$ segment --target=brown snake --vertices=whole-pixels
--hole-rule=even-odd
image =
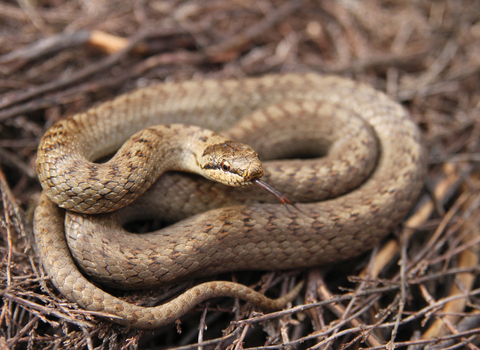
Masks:
[[[173,322],[199,302],[215,296],[231,296],[241,298],[266,308],[280,308],[298,292],[299,286],[283,298],[271,300],[244,286],[230,282],[209,282],[198,285],[173,300],[156,307],[141,307],[123,301],[105,292],[87,280],[79,271],[71,255],[75,257],[80,267],[95,280],[114,286],[136,288],[227,271],[255,269],[290,269],[329,263],[352,257],[370,248],[399,223],[411,208],[422,186],[425,173],[425,160],[418,129],[401,106],[371,87],[338,77],[309,74],[288,74],[238,80],[168,83],[134,91],[57,123],[45,135],[39,147],[37,168],[44,190],[35,213],[34,228],[38,253],[55,286],[69,299],[86,309],[111,314],[115,322],[141,328],[154,328]],[[120,214],[85,215],[59,209],[50,199],[68,209],[90,212],[115,210],[133,200],[145,182],[149,187],[154,180],[149,174],[153,167],[152,160],[183,153],[173,141],[169,141],[161,129],[151,128],[146,132],[165,139],[170,146],[166,151],[157,152],[144,141],[152,135],[134,136],[134,150],[123,146],[116,155],[127,157],[118,163],[113,159],[102,165],[86,162],[111,154],[135,132],[155,124],[183,123],[196,125],[217,131],[224,130],[244,117],[236,127],[225,135],[251,145],[267,160],[284,155],[290,159],[300,154],[314,157],[327,152],[328,158],[264,162],[266,181],[297,203],[298,210],[259,197],[258,191],[247,189],[232,189],[209,181],[167,173],[154,185],[163,195],[152,204],[147,197],[159,197],[149,192],[132,204],[134,215],[120,209]],[[149,217],[155,208],[172,221],[184,219],[156,233],[137,235],[124,232],[119,222],[139,213]],[[211,146],[225,142],[209,134],[194,134],[199,141]],[[176,133],[185,126],[175,125],[166,127]],[[198,156],[184,155],[203,167]],[[124,170],[137,172],[124,178],[122,174]],[[247,204],[237,204],[242,196],[247,198]],[[272,139],[274,144],[270,151],[265,148]],[[338,155],[340,160],[329,160],[331,155]],[[190,214],[209,210],[185,219]],[[189,164],[180,169],[191,171]],[[215,166],[224,167],[225,161]]]

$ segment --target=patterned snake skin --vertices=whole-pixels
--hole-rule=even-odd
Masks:
[[[134,327],[154,328],[173,322],[199,302],[215,296],[230,296],[244,299],[264,308],[280,308],[295,296],[302,284],[281,299],[271,300],[244,286],[230,282],[209,282],[196,286],[173,300],[156,307],[141,307],[123,301],[103,291],[83,277],[73,259],[73,254],[81,269],[93,279],[112,286],[133,289],[227,271],[256,269],[267,270],[299,268],[336,262],[355,256],[372,247],[405,217],[421,190],[425,173],[425,159],[419,130],[402,107],[371,87],[338,77],[312,74],[287,74],[237,80],[188,82],[159,85],[138,90],[62,121],[49,130],[39,146],[37,168],[44,190],[35,213],[34,228],[38,253],[55,286],[69,299],[86,309],[111,314],[113,321]],[[52,200],[66,209],[89,212],[116,210],[132,201],[161,174],[149,175],[154,160],[164,157],[140,149],[141,161],[126,157],[119,166],[103,169],[104,164],[88,163],[118,149],[133,133],[152,125],[170,123],[193,124],[220,132],[230,138],[249,144],[266,160],[284,156],[290,160],[264,162],[265,181],[296,203],[296,208],[284,206],[255,189],[231,188],[202,179],[167,173],[154,185],[157,192],[148,192],[131,206],[132,210],[100,215],[85,215],[60,209]],[[183,220],[156,232],[136,236],[125,231],[120,224],[134,216],[151,216],[154,209],[169,221]],[[298,154],[313,156],[328,154],[325,159],[292,159]],[[96,175],[104,183],[88,184],[89,178]],[[127,177],[113,171],[121,167],[131,172]],[[106,209],[96,203],[113,199]]]

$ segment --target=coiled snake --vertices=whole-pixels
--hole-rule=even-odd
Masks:
[[[35,213],[34,228],[38,253],[55,286],[70,300],[86,309],[113,314],[115,322],[141,328],[154,328],[174,321],[197,303],[215,296],[235,296],[267,308],[279,308],[298,292],[298,288],[283,298],[271,300],[246,287],[230,282],[210,282],[194,287],[175,299],[157,307],[141,307],[123,301],[105,292],[89,281],[80,273],[71,256],[93,280],[119,287],[136,288],[232,270],[297,268],[330,263],[355,256],[373,246],[407,214],[421,189],[425,172],[425,160],[418,129],[403,108],[385,95],[365,85],[334,76],[321,76],[312,73],[276,75],[238,80],[167,83],[134,91],[57,123],[49,130],[40,143],[37,159],[37,170],[44,190]],[[150,191],[126,208],[111,214],[91,215],[75,213],[71,210],[87,213],[113,211],[129,203],[165,169],[225,171],[232,183],[240,177],[259,178],[263,171],[243,164],[248,154],[257,155],[251,149],[199,128],[171,123],[195,125],[213,130],[250,145],[266,160],[284,156],[289,160],[264,162],[265,181],[296,203],[298,210],[284,206],[253,188],[232,188],[192,176],[167,173],[154,185],[156,192]],[[150,216],[158,210],[166,221],[180,221],[155,233],[138,235],[125,232],[120,224],[132,217]],[[156,124],[171,124],[164,127],[152,127],[136,135],[103,165],[89,162],[115,152],[133,133]],[[188,159],[178,166],[170,163],[179,158]],[[51,200],[68,209],[66,216]],[[229,158],[232,151],[240,151],[241,157]],[[187,141],[175,141],[177,136],[185,134]],[[164,160],[165,165],[156,168],[156,160]],[[237,122],[237,126],[228,132],[224,130]],[[327,154],[320,159],[295,159],[316,157]],[[220,158],[211,155],[220,152]]]

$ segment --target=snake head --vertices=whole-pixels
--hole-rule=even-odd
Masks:
[[[264,176],[264,169],[257,153],[250,147],[241,143],[233,141],[224,141],[207,146],[199,160],[199,164],[207,178],[233,187],[246,186],[252,185],[254,180],[258,180]]]

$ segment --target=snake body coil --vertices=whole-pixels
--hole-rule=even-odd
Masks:
[[[110,295],[89,282],[78,270],[71,255],[75,257],[82,269],[95,279],[114,286],[142,288],[146,285],[165,283],[195,275],[246,269],[289,269],[329,263],[352,257],[371,247],[398,224],[410,209],[422,186],[425,170],[419,131],[402,107],[374,89],[342,78],[312,74],[291,74],[239,80],[192,82],[164,84],[135,91],[58,123],[45,136],[39,147],[37,169],[45,191],[35,212],[34,226],[38,252],[56,287],[69,299],[87,309],[112,314],[114,321],[135,327],[154,328],[174,321],[198,302],[216,296],[235,296],[268,308],[280,308],[298,289],[274,302],[243,286],[229,282],[212,282],[199,285],[166,304],[149,308],[132,305]],[[97,159],[114,151],[134,133],[151,125],[179,123],[196,125],[221,132],[239,120],[237,128],[224,133],[229,137],[250,144],[265,158],[275,158],[282,152],[292,159],[297,152],[315,156],[320,153],[337,154],[341,157],[335,161],[297,160],[264,162],[267,181],[295,202],[308,201],[297,205],[300,211],[288,211],[282,204],[269,203],[252,192],[248,204],[236,203],[242,192],[222,188],[209,182],[181,178],[177,175],[165,176],[155,185],[164,196],[155,205],[142,199],[133,204],[141,214],[154,207],[174,221],[210,209],[155,233],[136,236],[123,231],[118,219],[130,214],[100,216],[68,213],[66,220],[62,211],[50,199],[68,209],[91,212],[115,210],[131,201],[155,180],[150,174],[151,159],[165,157],[164,153],[154,157],[141,138],[135,151],[141,161],[131,158],[132,150],[118,151],[128,158],[101,175],[102,164],[90,165],[84,161],[89,158]],[[277,142],[272,151],[263,148],[265,139]],[[122,167],[129,171],[128,177],[113,172]],[[277,134],[271,122],[284,125]],[[378,146],[380,152],[371,156],[369,150]],[[317,129],[319,125],[326,130],[320,137]],[[339,197],[319,202],[331,195]],[[101,182],[88,183],[93,177]],[[285,147],[290,141],[297,145]]]

